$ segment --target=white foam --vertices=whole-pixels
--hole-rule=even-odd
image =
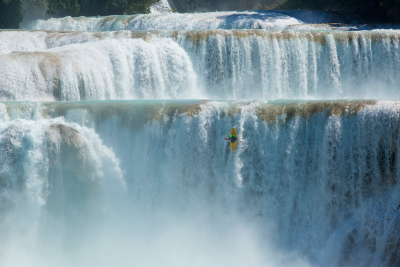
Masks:
[[[387,244],[399,241],[398,214],[391,212],[400,202],[397,170],[400,162],[393,154],[398,150],[399,101],[371,102],[364,107],[344,101],[332,105],[334,115],[327,115],[327,110],[310,114],[321,102],[299,103],[278,101],[274,103],[246,102],[205,102],[199,114],[169,113],[169,107],[186,108],[187,102],[134,101],[106,102],[49,103],[32,109],[32,104],[5,103],[11,119],[0,123],[0,142],[7,153],[1,153],[1,207],[14,203],[4,211],[0,229],[2,236],[0,261],[5,267],[28,264],[32,266],[108,266],[112,263],[119,266],[142,265],[184,266],[191,265],[244,266],[319,266],[347,264],[358,266],[368,265],[391,266],[395,246],[388,248]],[[47,157],[50,147],[45,138],[52,124],[61,124],[78,131],[86,150],[86,175],[79,180],[67,174],[75,169],[63,169],[64,160],[55,165],[53,159]],[[284,113],[269,122],[262,120],[259,110],[270,108],[296,107],[299,113]],[[244,140],[233,153],[224,139],[232,126],[237,128],[239,139]],[[57,151],[62,154],[62,143],[56,137],[50,144],[58,144]],[[68,159],[81,155],[79,151],[70,150]],[[24,170],[22,177],[15,181],[19,170]],[[22,109],[25,117],[34,119],[19,119]],[[347,105],[348,109],[340,116],[340,110]],[[56,181],[65,181],[62,188]],[[128,194],[124,193],[124,180]],[[47,171],[51,164],[53,172]]]
[[[205,31],[119,32],[94,33],[82,32],[51,33],[37,32],[1,32],[7,41],[3,41],[0,70],[0,100],[80,100],[121,99],[195,99],[201,98],[214,99],[326,99],[360,98],[369,99],[400,99],[399,56],[399,31],[344,32],[330,31],[285,31],[209,30]],[[29,51],[14,51],[23,48]]]
[[[23,24],[21,28],[34,30],[93,31],[139,30],[179,30],[202,29],[282,29],[290,25],[303,23],[295,18],[278,11],[249,11],[237,12],[232,12],[187,13],[185,14],[175,13],[119,16],[95,17],[84,17],[74,18],[70,17],[58,18],[54,18],[46,20],[37,20]]]
[[[154,4],[150,7],[150,13],[153,14],[158,14],[169,13],[173,12],[172,8],[168,0],[160,0]]]

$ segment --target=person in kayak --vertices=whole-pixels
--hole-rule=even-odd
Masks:
[[[237,137],[234,135],[230,134],[229,137],[230,142],[233,143],[237,140]]]
[[[233,134],[231,134],[230,133],[229,138],[225,138],[225,140],[232,142],[230,143],[235,143],[237,140],[237,136]],[[242,143],[245,141],[239,141],[238,142]]]

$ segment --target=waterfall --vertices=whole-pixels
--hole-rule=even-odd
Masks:
[[[343,25],[338,17],[324,12],[295,10],[291,11],[254,11],[181,14],[173,13],[96,17],[62,18],[32,21],[24,25],[24,30],[0,30],[0,266],[176,266],[399,266],[400,215],[399,158],[400,140],[400,81],[399,30],[370,29],[374,25]],[[234,152],[226,140],[232,127],[236,128],[239,142]]]
[[[173,10],[168,0],[160,0],[160,1],[154,4],[150,7],[150,13],[155,14],[160,14],[169,13],[173,12]]]
[[[166,231],[165,227],[172,227],[173,235],[178,234],[172,225],[176,223],[189,230],[200,222],[210,224],[204,242],[211,242],[213,233],[232,220],[239,233],[228,227],[233,243],[242,233],[252,247],[259,241],[271,253],[268,242],[257,240],[251,231],[259,231],[278,247],[284,250],[296,250],[307,255],[311,264],[356,265],[360,266],[398,263],[396,245],[387,246],[398,239],[398,215],[390,212],[400,201],[398,182],[399,117],[400,111],[398,101],[371,101],[253,102],[143,101],[85,102],[59,102],[2,104],[1,141],[3,150],[1,163],[2,203],[11,210],[3,210],[3,222],[7,227],[3,244],[8,245],[19,228],[31,234],[27,238],[40,234],[40,254],[46,247],[46,242],[54,242],[53,246],[77,246],[86,251],[93,241],[78,234],[87,230],[89,236],[99,233],[87,229],[89,223],[104,229],[120,224],[129,236],[137,230],[127,230],[125,223],[144,227],[142,219],[163,221],[150,223],[158,231]],[[243,143],[234,154],[223,139],[231,126],[235,126]],[[101,242],[116,242],[120,233],[112,231],[97,238]],[[178,249],[182,242],[193,242],[187,237],[178,237],[173,249]],[[29,223],[15,216],[24,210],[30,217]],[[218,253],[229,253],[234,247],[216,248]],[[241,224],[249,220],[253,221],[245,234]],[[47,233],[48,227],[56,237],[63,237],[63,243]],[[261,255],[255,254],[259,264],[265,263]],[[283,263],[275,256],[272,262],[278,266]],[[96,225],[96,218],[102,218],[105,224]],[[228,242],[226,235],[220,234],[221,242]],[[368,253],[368,257],[359,260],[361,253]],[[10,232],[9,220],[15,221]],[[138,260],[149,261],[143,254]],[[247,258],[243,256],[237,259],[241,262]],[[190,249],[181,253],[193,253]]]
[[[400,86],[399,35],[397,31],[348,32],[326,31],[314,31],[218,30],[192,31],[118,32],[94,33],[82,32],[19,32],[5,31],[0,33],[2,40],[0,75],[0,100],[56,100],[161,99],[255,99],[273,100],[278,99],[334,99],[353,98],[376,99],[398,99]]]
[[[318,20],[326,15],[314,14],[307,21],[308,12],[297,12],[292,15],[285,12],[273,11],[260,12],[256,11],[247,11],[245,12],[226,12],[192,13],[182,14],[176,13],[137,15],[95,17],[84,17],[76,18],[68,17],[45,20],[39,20],[28,22],[21,26],[25,29],[40,30],[73,31],[92,31],[96,32],[101,31],[136,30],[167,30],[214,29],[273,29],[277,28],[281,29],[293,25],[304,23],[295,17],[299,17],[307,22]],[[341,20],[334,18],[329,18],[324,20],[326,22],[338,22]]]

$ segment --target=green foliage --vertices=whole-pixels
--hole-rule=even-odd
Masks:
[[[77,15],[80,9],[80,5],[78,4],[78,0],[48,0],[48,8],[47,13],[53,15],[61,11],[66,12],[71,15]]]
[[[399,22],[400,8],[400,0],[349,0],[351,1],[343,0],[282,0],[271,6],[265,7],[265,9],[280,9],[284,10],[297,9],[322,10],[330,10],[335,12],[341,16],[346,16],[355,17],[362,19],[366,22],[395,22]]]
[[[79,14],[81,16],[94,16],[101,15],[99,16],[112,15],[135,14],[144,14],[150,12],[150,6],[158,0],[78,0],[78,4],[81,6]]]
[[[150,13],[150,6],[158,0],[27,0],[31,3],[38,6],[44,7],[47,14],[58,16],[64,16],[68,15],[73,16],[98,16],[131,14],[146,13]]]
[[[380,6],[386,10],[386,13],[390,20],[396,23],[400,23],[400,0],[384,0],[384,1],[380,3]]]
[[[342,16],[356,17],[362,19],[366,22],[389,22],[400,23],[400,0],[173,0],[178,12],[193,12],[231,10],[245,10],[256,9],[275,10],[305,9],[314,10],[331,10]]]
[[[19,23],[22,21],[23,17],[23,13],[22,0],[0,0],[0,29],[18,29],[19,27]]]
[[[190,12],[197,11],[199,8],[199,0],[175,0],[175,2],[174,2],[177,8],[178,12],[184,13],[186,12]]]
[[[125,12],[127,13],[125,14],[145,14],[150,12],[150,6],[155,3],[159,1],[156,0],[132,0],[128,1],[130,2],[128,7]]]
[[[78,2],[81,6],[79,14],[81,16],[94,16],[101,15],[99,16],[112,15],[120,15],[124,14],[124,12],[128,4],[128,0],[78,0]]]
[[[197,12],[217,11],[230,10],[236,10],[243,9],[241,6],[241,2],[246,1],[246,0],[174,0],[174,3],[178,11],[182,13]],[[247,0],[247,2],[255,2],[253,1],[259,2],[259,0]]]
[[[57,13],[61,13],[61,15],[77,15],[80,9],[80,5],[78,3],[79,0],[27,0],[27,3],[35,5],[41,7],[43,7],[46,13],[50,15],[54,15]]]
[[[391,22],[400,23],[400,0],[174,0],[175,6],[178,12],[197,12],[231,10],[242,10],[257,9],[263,7],[263,9],[303,9],[326,10],[333,10],[342,15],[356,14],[358,16],[363,18],[367,21]],[[150,6],[159,0],[0,0],[0,28],[19,28],[19,24],[23,18],[23,1],[32,4],[43,7],[47,13],[58,17],[70,15],[71,16],[96,16],[132,14],[144,14],[150,12]]]
[[[236,10],[252,10],[261,9],[261,7],[273,4],[280,0],[174,0],[174,4],[176,7],[178,12],[192,12],[213,11]]]
[[[150,12],[150,6],[159,0],[25,0],[25,7],[28,4],[32,4],[44,8],[45,12],[56,17],[69,16],[98,16],[132,14],[144,14]],[[18,29],[20,23],[23,19],[24,11],[23,13],[24,0],[0,0],[0,29]]]

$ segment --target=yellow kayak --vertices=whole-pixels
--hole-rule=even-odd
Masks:
[[[232,143],[231,141],[230,143],[232,151],[235,151],[237,145],[237,141],[238,139],[236,131],[234,127],[231,129],[231,135],[235,135],[236,137],[236,138],[235,142]]]

